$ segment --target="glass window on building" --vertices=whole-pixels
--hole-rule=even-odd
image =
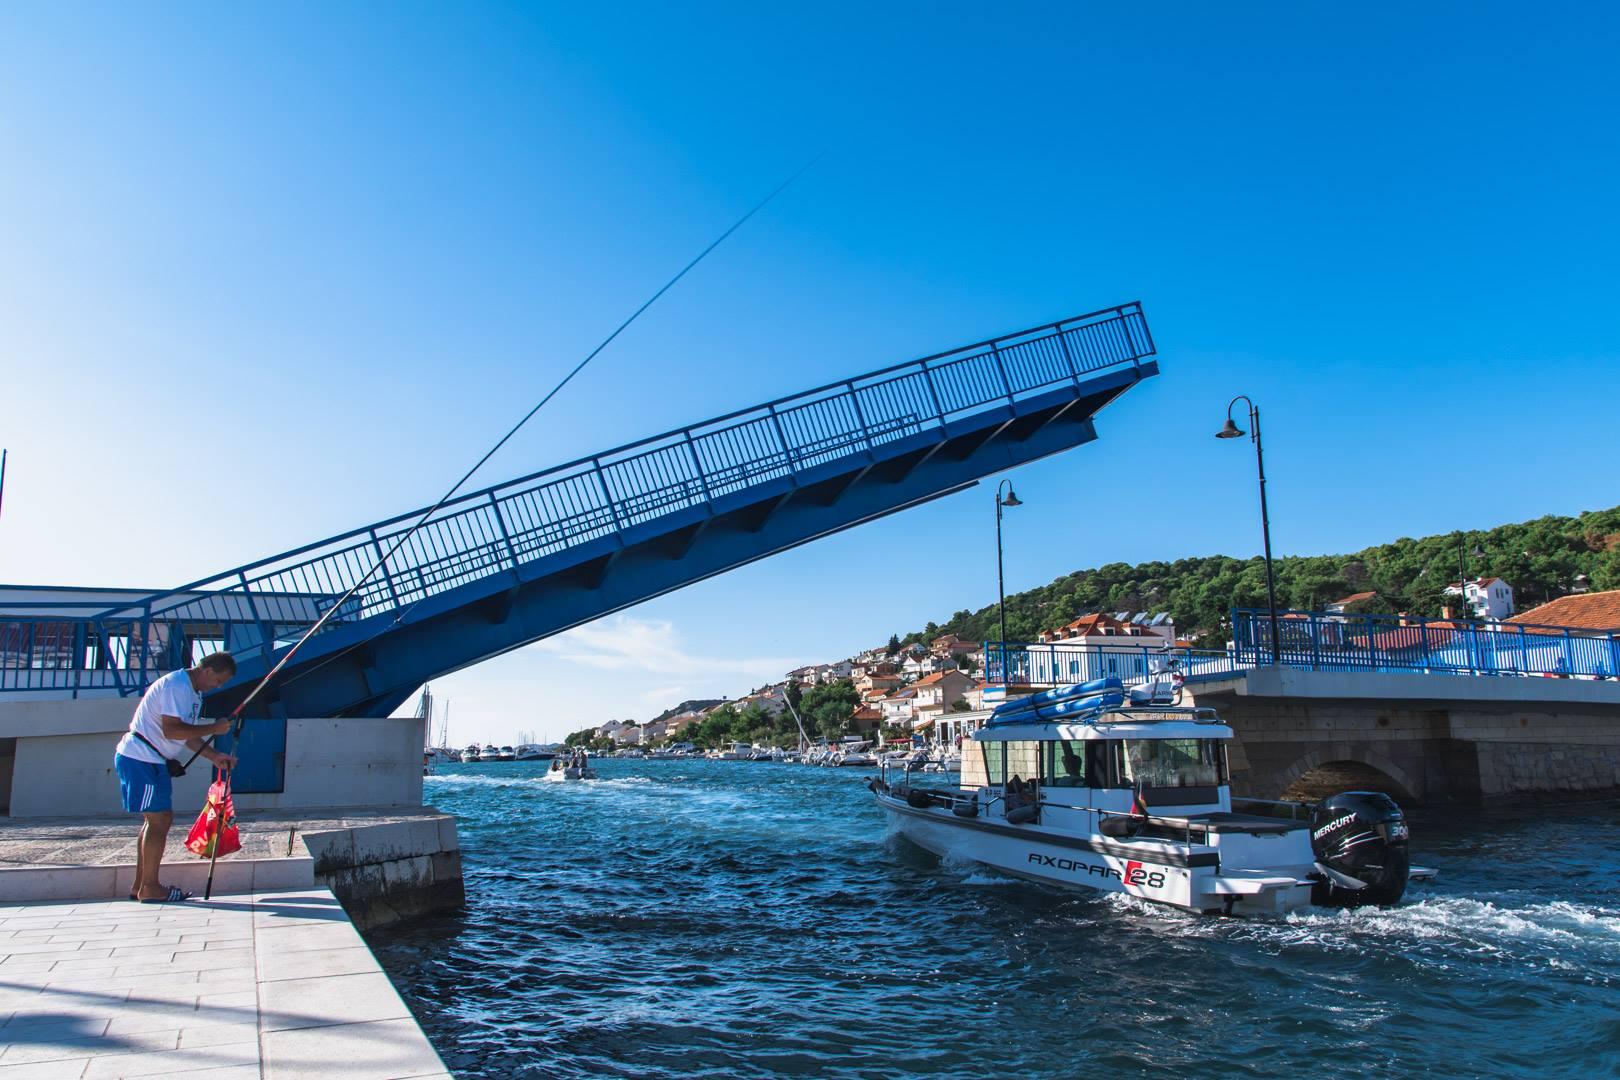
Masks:
[[[1124,740],[1123,778],[1129,786],[1141,785],[1152,788],[1211,786],[1226,783],[1224,748],[1217,739],[1156,739],[1152,740]]]

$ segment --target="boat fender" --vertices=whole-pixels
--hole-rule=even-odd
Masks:
[[[909,806],[919,809],[925,809],[934,805],[934,797],[927,791],[914,789],[906,792],[906,801]]]
[[[1009,824],[1025,824],[1034,821],[1037,815],[1038,808],[1036,804],[1028,803],[1008,809],[1006,819]]]
[[[958,802],[953,806],[952,811],[956,816],[966,818],[976,818],[979,814],[977,796],[973,795],[965,802]]]

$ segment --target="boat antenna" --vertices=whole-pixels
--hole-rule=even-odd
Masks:
[[[243,712],[313,635],[386,564],[388,560],[452,498],[472,476],[599,354],[649,308],[729,237],[819,161],[822,155],[817,154],[779,184],[710,243],[644,302],[608,335],[507,432],[392,544],[386,553],[380,555],[365,573],[302,634],[274,666],[235,707],[228,718],[234,721],[231,731],[233,739],[240,733]],[[395,625],[399,622],[419,600],[396,616]],[[199,748],[187,764],[202,752]],[[204,745],[211,743],[215,737],[211,735]]]

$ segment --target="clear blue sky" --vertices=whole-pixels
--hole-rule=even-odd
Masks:
[[[1103,562],[1259,550],[1249,447],[1211,439],[1230,395],[1247,391],[1263,406],[1279,553],[1344,552],[1386,539],[1620,504],[1620,232],[1617,16],[1601,4],[1528,19],[1519,5],[1414,7],[1021,5],[700,6],[257,5],[243,9],[13,4],[0,9],[0,439],[12,454],[0,531],[0,582],[169,586],[429,502],[615,324],[741,211],[815,152],[827,157],[615,344],[479,476],[488,483],[806,387],[1035,323],[1139,297],[1153,326],[1164,373],[1102,414],[1100,442],[1012,474],[1026,506],[1007,522],[1010,590]],[[832,658],[995,597],[992,495],[987,485],[684,590],[618,618],[443,680],[457,743],[648,714],[682,696],[734,695],[798,662]]]

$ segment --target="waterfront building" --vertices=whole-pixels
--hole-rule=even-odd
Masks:
[[[1038,642],[1080,645],[1145,645],[1169,643],[1175,641],[1175,626],[1166,612],[1151,617],[1144,612],[1133,618],[1128,611],[1115,614],[1093,613],[1082,616],[1060,628],[1044,631],[1037,638]]]
[[[914,727],[926,720],[935,720],[964,700],[976,681],[959,670],[953,667],[947,670],[929,675],[915,683],[912,688],[915,694]]]
[[[633,724],[633,721],[611,720],[593,730],[593,737],[600,738],[616,739],[616,732],[629,725]]]
[[[852,714],[850,728],[851,732],[857,734],[874,734],[878,732],[884,720],[884,715],[881,709],[862,704],[857,706]]]
[[[916,691],[909,686],[892,692],[883,699],[879,706],[884,716],[884,723],[902,726],[910,725],[915,717]]]

